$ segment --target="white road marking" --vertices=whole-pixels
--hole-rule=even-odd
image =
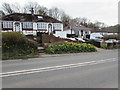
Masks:
[[[117,60],[117,58],[112,58],[110,59],[106,59],[97,61],[93,61],[80,63],[71,64],[63,65],[49,67],[41,68],[34,69],[24,70],[10,72],[0,73],[0,77],[5,77],[18,75],[27,74],[35,73],[39,72],[43,72],[56,70],[65,69],[79,67],[84,66],[97,64],[101,63],[112,62]]]

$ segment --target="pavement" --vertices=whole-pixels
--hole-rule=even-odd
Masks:
[[[98,52],[86,53],[76,53],[72,54],[56,55],[43,55],[43,56],[39,58],[21,59],[17,60],[3,61],[2,64],[2,69],[3,73],[9,73],[9,75],[2,78],[3,79],[2,82],[3,88],[117,88],[118,86],[118,51],[117,49],[109,50],[104,50],[100,49],[102,50],[98,50]],[[17,72],[16,75],[11,75],[14,73],[12,72]]]

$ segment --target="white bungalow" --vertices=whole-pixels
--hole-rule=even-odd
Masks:
[[[72,37],[72,35],[80,38],[86,39],[90,39],[91,29],[92,31],[92,29],[84,26],[76,23],[72,23],[72,24],[64,28],[63,32],[58,32],[57,31],[56,36],[60,36],[59,37],[61,36],[65,38],[66,38],[71,35]]]
[[[39,33],[50,33],[48,34],[54,33],[54,34],[58,31],[63,31],[63,26],[62,22],[59,21],[49,16],[47,16],[32,14],[18,13],[14,13],[12,14],[3,16],[1,21],[0,22],[2,28],[2,32],[12,32],[12,31],[16,32],[20,32],[26,35],[37,35]]]

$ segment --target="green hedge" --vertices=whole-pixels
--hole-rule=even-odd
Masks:
[[[37,45],[36,45],[28,40],[25,35],[21,34],[17,32],[6,32],[2,33],[2,59],[8,59],[21,58],[25,58],[35,56],[37,53]]]
[[[108,48],[107,43],[101,43],[101,48],[106,49]]]
[[[68,53],[72,53],[85,52],[92,52],[96,51],[96,50],[95,46],[91,45],[92,44],[87,44],[85,43],[81,44],[69,42],[67,42],[60,44],[56,44],[48,46],[47,50],[46,48],[46,53],[57,54]]]
[[[102,44],[101,42],[101,48],[106,49],[113,49],[120,48],[120,44],[118,43],[107,43],[103,42]]]

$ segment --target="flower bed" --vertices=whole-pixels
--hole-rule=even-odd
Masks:
[[[69,53],[73,53],[86,52],[93,52],[97,51],[95,47],[96,46],[90,45],[92,44],[87,44],[85,43],[81,44],[69,42],[64,42],[66,43],[59,44],[49,45],[47,49],[46,47],[46,53],[52,54],[56,54]]]

